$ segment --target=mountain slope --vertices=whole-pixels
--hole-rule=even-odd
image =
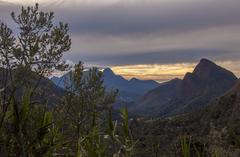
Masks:
[[[106,68],[105,70],[104,68],[103,75],[104,85],[108,91],[112,90],[113,89],[117,89],[119,90],[119,94],[118,99],[120,101],[130,102],[135,100],[146,93],[147,92],[155,88],[159,85],[157,82],[150,80],[139,80],[135,78],[132,79],[128,81],[121,76],[120,75],[116,75],[110,68]],[[69,74],[66,74],[60,78],[54,77],[50,79],[58,86],[62,88],[64,88],[64,84],[65,82],[69,82]],[[85,70],[84,75],[87,75],[87,71],[86,72]]]
[[[15,74],[15,76],[19,76],[14,79],[21,79],[21,81],[15,81],[15,84],[13,84],[17,87],[16,94],[17,99],[20,99],[23,94],[24,88],[25,90],[26,85],[31,85],[32,88],[36,86],[38,88],[34,89],[36,90],[33,96],[34,101],[38,101],[44,104],[49,104],[49,108],[50,107],[53,105],[59,105],[60,101],[61,103],[61,98],[64,96],[65,92],[63,89],[55,85],[52,81],[47,78],[43,77],[41,77],[36,73],[32,71],[20,71],[20,74],[18,71],[12,70],[12,75]],[[1,75],[0,78],[0,89],[3,87],[5,87],[4,84],[6,78],[7,84],[11,85],[10,84],[10,74],[8,77],[4,78]],[[10,72],[8,71],[7,73],[6,69],[0,68],[0,75],[5,73],[6,74]],[[23,84],[25,85],[23,88]]]
[[[178,114],[195,110],[204,106],[219,96],[220,96],[230,89],[237,81],[237,77],[231,72],[225,69],[206,59],[202,59],[196,67],[192,73],[187,73],[182,80],[175,81],[173,80],[166,83],[169,86],[161,86],[149,92],[136,102],[134,107],[129,110],[134,113],[135,112],[145,115],[166,116]]]
[[[122,76],[114,74],[114,72],[110,69],[108,68],[103,71],[104,78],[103,76],[104,81],[104,85],[105,85],[107,89],[113,89],[111,88],[117,89],[121,92],[135,95],[142,95],[151,90],[155,88],[159,85],[157,82],[150,80],[139,80],[135,78],[134,78],[129,81],[123,78]]]
[[[220,97],[217,101],[213,102],[205,111],[209,114],[205,115],[203,112],[202,115],[201,121],[212,121],[215,126],[220,127],[224,127],[228,125],[234,125],[239,126],[240,124],[240,114],[239,116],[240,110],[240,79],[233,88],[227,92],[224,96]]]
[[[200,151],[204,152],[205,156],[212,156],[212,152],[218,151],[220,157],[226,157],[224,156],[235,157],[240,157],[240,147],[239,142],[240,136],[240,132],[239,128],[240,124],[240,79],[231,89],[222,96],[218,98],[209,105],[199,110],[186,114],[178,116],[171,117],[152,120],[146,120],[140,123],[135,129],[135,134],[137,134],[139,139],[143,139],[142,140],[137,147],[143,152],[143,157],[148,157],[149,155],[148,150],[151,149],[151,144],[158,144],[159,146],[158,155],[173,157],[175,157],[176,149],[181,149],[179,145],[179,137],[184,135],[191,138],[191,145],[194,153],[196,152],[196,148]],[[192,156],[197,156],[197,154],[193,154]],[[143,131],[139,131],[141,127]]]
[[[162,110],[165,108],[167,108],[169,103],[171,103],[172,100],[177,97],[178,90],[181,83],[181,80],[176,78],[176,79],[171,80],[171,81],[160,84],[159,87],[156,88],[152,90],[147,93],[142,97],[138,100],[129,108],[130,112],[134,113],[143,114],[148,114],[155,113],[157,108]]]

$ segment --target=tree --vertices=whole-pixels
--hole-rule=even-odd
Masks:
[[[66,86],[67,92],[63,106],[60,110],[60,114],[64,115],[62,120],[64,129],[63,132],[64,136],[68,139],[68,143],[66,145],[65,154],[66,154],[78,157],[106,157],[110,156],[115,157],[131,157],[132,155],[133,147],[135,143],[130,131],[128,113],[126,109],[121,110],[122,121],[119,124],[117,121],[113,121],[111,105],[115,102],[115,98],[117,94],[117,91],[106,91],[103,82],[102,72],[95,68],[90,69],[88,72],[84,72],[83,64],[81,63],[76,64],[74,70],[69,73],[69,79],[66,80]]]
[[[53,12],[48,13],[40,11],[39,10],[38,4],[36,4],[35,7],[28,7],[26,8],[22,7],[21,13],[16,16],[14,12],[11,14],[14,21],[18,26],[20,32],[15,43],[15,46],[13,54],[16,66],[23,66],[28,67],[39,74],[44,74],[46,75],[50,73],[55,69],[59,69],[63,70],[64,66],[64,62],[61,62],[62,57],[64,52],[67,52],[70,48],[71,44],[71,40],[68,34],[69,29],[67,24],[60,22],[58,26],[54,26],[53,22],[54,16]]]
[[[95,68],[90,69],[89,71],[84,73],[83,70],[84,68],[81,62],[75,65],[74,70],[69,73],[69,79],[66,83],[67,94],[66,94],[64,103],[62,107],[64,121],[66,124],[65,135],[69,138],[70,142],[69,148],[75,156],[84,156],[89,155],[90,151],[87,152],[90,148],[90,144],[92,149],[96,149],[96,144],[95,146],[91,145],[94,143],[93,141],[86,144],[86,141],[89,140],[91,134],[96,136],[96,134],[104,121],[104,116],[107,110],[111,107],[110,105],[115,102],[115,97],[116,93],[107,94],[103,85],[102,73]],[[87,146],[89,149],[86,149]]]
[[[14,12],[11,14],[14,22],[18,25],[18,31],[14,32],[18,35],[14,36],[13,32],[6,24],[2,23],[0,25],[0,108],[0,148],[3,148],[1,156],[18,156],[22,157],[33,156],[46,156],[52,151],[53,146],[55,146],[55,137],[58,135],[57,128],[53,123],[53,119],[51,117],[51,112],[47,111],[41,103],[33,101],[33,96],[39,93],[36,91],[44,77],[49,76],[55,69],[64,70],[68,67],[62,59],[63,53],[69,51],[71,44],[71,40],[68,34],[68,25],[61,22],[57,25],[54,24],[54,16],[53,12],[45,12],[39,11],[39,7],[37,3],[34,7],[22,7],[20,14],[16,15]]]
[[[7,25],[2,23],[0,27],[0,103],[1,107],[0,112],[0,156],[27,157],[42,157],[65,156],[88,157],[106,157],[110,156],[119,157],[130,157],[134,144],[130,130],[127,110],[121,110],[122,121],[119,124],[112,120],[111,104],[115,102],[116,91],[107,92],[103,84],[103,73],[96,68],[90,69],[86,75],[82,62],[76,64],[74,68],[70,73],[70,83],[66,91],[63,102],[51,108],[47,108],[48,105],[34,99],[39,92],[41,81],[51,74],[54,70],[65,70],[69,67],[61,60],[64,52],[66,52],[70,49],[71,41],[68,32],[68,25],[60,22],[56,27],[53,22],[54,16],[53,12],[48,13],[39,11],[38,3],[33,7],[22,7],[20,15],[12,14],[12,18],[19,28],[18,35],[14,36],[12,31]]]
[[[17,24],[19,30],[16,36],[13,35],[13,31],[9,28],[3,23],[0,24],[0,64],[1,68],[0,70],[1,74],[0,83],[1,105],[1,109],[4,113],[1,115],[0,128],[3,120],[5,116],[4,114],[9,106],[9,101],[16,92],[16,90],[25,86],[29,86],[26,88],[32,88],[36,90],[42,78],[49,75],[56,69],[60,70],[64,70],[68,67],[62,59],[63,53],[69,51],[71,44],[71,40],[68,34],[69,29],[67,24],[60,22],[59,25],[54,25],[54,12],[45,12],[39,11],[39,6],[37,3],[34,7],[22,7],[21,12],[18,16],[14,12],[11,14],[14,22]]]

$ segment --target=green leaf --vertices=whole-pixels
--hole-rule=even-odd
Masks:
[[[46,126],[52,123],[52,113],[50,112],[46,112],[45,111],[44,116],[42,124],[42,127]]]
[[[20,121],[22,124],[24,120],[25,121],[27,118],[29,112],[30,106],[30,102],[31,92],[32,94],[31,90],[27,90],[24,95],[22,99],[22,105],[20,111]]]
[[[127,138],[129,135],[129,126],[128,122],[129,118],[127,109],[125,108],[124,108],[120,110],[121,115],[123,122],[123,123],[122,127],[125,138]]]

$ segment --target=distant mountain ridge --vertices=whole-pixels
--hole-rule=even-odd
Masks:
[[[237,81],[237,77],[231,72],[217,65],[211,61],[206,59],[201,59],[199,63],[196,67],[192,73],[187,73],[182,80],[178,79],[175,79],[165,83],[154,89],[146,94],[137,101],[130,108],[131,113],[137,113],[141,115],[164,116],[179,114],[192,111],[202,107],[206,105],[211,101],[220,96],[230,89]]]
[[[131,102],[135,100],[149,91],[159,86],[159,82],[158,84],[156,81],[150,80],[141,80],[134,78],[133,78],[130,80],[128,80],[119,75],[117,75],[109,68],[107,68],[103,70],[103,75],[104,85],[108,91],[112,90],[113,89],[118,89],[119,92],[118,101]],[[64,86],[65,82],[69,82],[69,75],[68,73],[63,76],[59,78],[57,77],[52,77],[51,79],[54,83],[56,85],[62,88],[66,87]],[[85,70],[84,75],[87,75],[88,71],[86,71]]]
[[[61,102],[61,98],[64,96],[65,92],[65,90],[64,90],[58,86],[55,85],[52,81],[47,78],[39,76],[38,74],[32,71],[22,71],[21,74],[21,80],[26,83],[26,82],[32,87],[37,85],[35,84],[38,84],[38,88],[36,88],[36,92],[33,98],[36,102],[41,102],[44,100],[43,104],[44,103],[48,104],[48,107],[51,107],[53,105],[57,105]],[[16,91],[16,95],[17,99],[20,99],[19,95],[20,96],[22,95],[25,86],[17,84],[18,89]],[[0,74],[4,73],[8,73],[6,71],[6,69],[0,67]],[[3,84],[3,79],[4,78],[0,77],[0,89],[2,88]],[[9,82],[11,81],[10,76],[9,76],[6,78],[8,83]],[[12,74],[13,73],[16,71],[12,70]],[[46,103],[45,101],[47,100],[48,102]]]
[[[103,76],[104,81],[104,85],[109,89],[113,88],[123,92],[134,93],[132,94],[142,95],[151,90],[155,88],[160,84],[155,81],[151,80],[141,80],[134,78],[130,79],[132,80],[127,80],[122,77],[123,76],[117,75],[109,68],[108,68],[103,71],[104,78]]]

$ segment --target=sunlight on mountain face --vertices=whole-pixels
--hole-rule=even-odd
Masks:
[[[155,80],[159,82],[163,82],[176,78],[183,78],[186,73],[188,72],[192,72],[197,63],[184,63],[180,64],[167,64],[137,65],[116,66],[111,67],[114,72],[119,75],[121,75],[126,78],[129,79],[133,78],[137,78],[145,80]],[[239,61],[218,61],[217,64],[225,68],[231,70],[238,78],[240,75],[239,65],[240,63]]]

